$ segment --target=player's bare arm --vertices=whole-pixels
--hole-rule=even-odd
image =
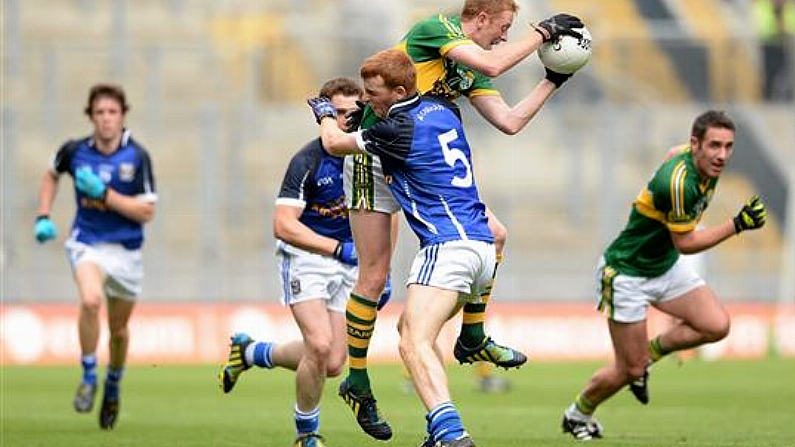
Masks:
[[[470,102],[480,115],[499,130],[509,135],[517,134],[530,122],[556,90],[556,85],[546,79],[542,79],[530,93],[511,108],[500,95],[482,95],[470,97]]]
[[[671,232],[673,244],[680,253],[687,254],[697,253],[712,247],[735,234],[748,230],[755,230],[761,228],[765,225],[767,216],[766,206],[758,196],[754,196],[749,199],[736,216],[715,227],[710,229],[696,230],[686,233],[679,234]]]
[[[37,211],[37,216],[49,215],[52,204],[57,194],[59,182],[59,176],[51,171],[48,171],[44,173],[40,187],[39,194],[39,205]]]
[[[320,126],[320,134],[323,145],[326,150],[333,155],[340,156],[351,154],[364,153],[357,147],[356,136],[360,133],[346,133],[339,129],[335,119],[328,118],[321,119]]]
[[[534,52],[545,42],[556,39],[562,35],[579,35],[576,29],[584,26],[578,17],[565,14],[559,14],[544,20],[533,26],[533,30],[517,41],[507,43],[508,32],[515,18],[515,11],[507,10],[491,15],[482,11],[473,17],[462,20],[462,30],[472,40],[473,44],[458,45],[450,50],[442,56],[466,65],[489,77],[495,77],[500,75]]]
[[[155,203],[135,196],[129,196],[118,193],[108,187],[105,199],[105,206],[109,209],[114,211],[130,219],[143,224],[152,220],[155,214]]]
[[[521,38],[512,42],[502,43],[489,50],[483,48],[475,43],[459,45],[449,50],[444,56],[452,60],[466,65],[489,77],[496,77],[506,72],[537,50],[543,42],[539,33],[531,31]]]
[[[288,205],[276,205],[273,223],[273,231],[274,237],[283,241],[289,244],[314,253],[329,256],[333,256],[339,241],[328,237],[323,236],[317,233],[304,224],[299,220],[305,208],[301,207]]]
[[[671,238],[674,245],[681,254],[695,254],[709,249],[719,244],[725,240],[736,234],[733,221],[729,219],[717,226],[699,229],[684,233],[671,232]]]

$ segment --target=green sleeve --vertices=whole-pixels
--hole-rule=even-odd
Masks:
[[[441,58],[448,51],[455,46],[473,42],[463,32],[460,26],[460,21],[453,17],[447,17],[443,15],[437,15],[416,23],[408,33],[405,38],[407,53],[415,63],[419,63]]]

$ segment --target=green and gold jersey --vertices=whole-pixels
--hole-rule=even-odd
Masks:
[[[461,27],[461,20],[459,16],[447,16],[439,14],[416,23],[396,47],[408,54],[414,63],[417,73],[417,86],[421,94],[440,96],[453,100],[462,95],[469,97],[481,95],[499,95],[490,78],[463,64],[451,60],[445,57],[446,53],[455,47],[466,44],[473,44],[472,40],[465,35]]]
[[[690,148],[686,147],[683,151],[664,162],[634,201],[627,224],[618,237],[609,245],[604,254],[607,265],[612,267],[620,273],[631,276],[656,277],[666,272],[677,261],[679,254],[673,244],[670,233],[686,233],[695,229],[712,197],[717,183],[717,178],[701,178],[693,162]]]

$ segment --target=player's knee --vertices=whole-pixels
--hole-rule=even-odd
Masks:
[[[326,376],[332,378],[337,377],[341,375],[345,368],[346,362],[346,356],[332,357],[326,365]]]
[[[91,296],[82,297],[80,305],[80,312],[85,315],[92,316],[98,316],[100,309],[102,300],[100,296],[91,295]]]
[[[704,338],[705,342],[712,343],[719,341],[723,339],[729,334],[730,330],[730,320],[728,316],[725,317],[705,328],[701,331]]]
[[[388,269],[381,271],[371,271],[369,274],[360,276],[357,282],[356,288],[361,294],[375,302],[381,294],[385,286],[388,273]]]
[[[325,364],[332,352],[330,339],[319,338],[312,340],[307,340],[305,344],[306,351],[306,355],[314,358],[316,362],[320,363],[321,361]]]
[[[129,339],[129,331],[127,326],[119,326],[109,325],[109,332],[111,343],[118,343],[126,341]]]

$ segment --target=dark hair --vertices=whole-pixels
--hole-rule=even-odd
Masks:
[[[417,91],[416,82],[416,70],[409,56],[403,51],[396,49],[387,49],[379,52],[371,56],[364,61],[360,69],[360,74],[363,79],[372,78],[380,75],[386,87],[392,89],[402,86],[406,89],[408,95],[413,95]]]
[[[319,96],[324,97],[331,98],[335,95],[352,96],[363,97],[363,89],[354,79],[347,77],[338,77],[325,82],[322,86],[319,92]]]
[[[126,113],[130,108],[126,101],[126,96],[124,91],[121,86],[107,83],[100,83],[91,87],[88,98],[88,101],[84,111],[91,118],[94,103],[97,99],[105,97],[113,99],[117,101],[121,107],[123,113]]]
[[[732,119],[722,111],[710,110],[697,117],[692,126],[691,132],[691,136],[701,140],[704,136],[708,128],[724,128],[732,131],[736,131],[736,126]]]
[[[518,4],[513,0],[466,0],[461,13],[461,18],[465,20],[473,18],[481,12],[485,13],[490,17],[505,11],[517,12],[519,8]]]

